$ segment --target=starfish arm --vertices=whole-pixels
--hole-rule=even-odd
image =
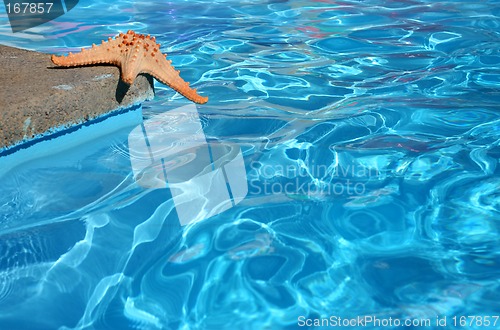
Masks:
[[[86,49],[82,48],[81,52],[74,54],[70,52],[67,56],[60,56],[52,55],[51,59],[53,63],[59,66],[67,67],[105,63],[113,64],[114,65],[119,64],[120,60],[120,56],[115,52],[113,51],[116,46],[116,42],[110,39],[108,42],[103,42],[101,45],[97,46],[95,44],[90,48]]]
[[[144,65],[142,71],[151,75],[161,82],[167,85],[188,99],[196,103],[203,104],[208,101],[208,97],[200,96],[195,89],[189,87],[189,83],[183,80],[179,75],[179,71],[175,70],[170,61],[166,60],[166,58],[160,54],[155,54],[155,56],[149,56],[144,59]]]

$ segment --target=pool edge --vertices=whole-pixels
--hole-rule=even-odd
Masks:
[[[46,139],[51,139],[53,135],[64,134],[72,130],[76,130],[84,125],[89,125],[128,111],[154,97],[153,77],[146,75],[139,75],[133,85],[129,86],[120,80],[120,70],[114,66],[101,65],[72,68],[57,68],[50,60],[50,54],[47,54],[0,45],[0,70],[2,74],[0,81],[0,157],[28,147]]]

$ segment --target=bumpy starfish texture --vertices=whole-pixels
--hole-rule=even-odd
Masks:
[[[164,56],[159,50],[161,45],[156,43],[155,37],[140,35],[130,30],[125,34],[121,33],[113,39],[109,37],[108,41],[102,41],[102,45],[96,46],[94,43],[91,48],[86,49],[82,49],[80,53],[72,54],[71,52],[66,56],[58,56],[52,55],[51,59],[54,64],[66,67],[106,63],[119,66],[121,70],[121,79],[126,83],[131,85],[139,73],[146,73],[151,75],[161,82],[167,85],[181,94],[190,100],[194,102],[202,104],[207,102],[209,98],[198,95],[196,89],[189,88],[189,83],[183,80],[179,74],[180,72],[171,65],[171,61],[166,59],[166,53]]]

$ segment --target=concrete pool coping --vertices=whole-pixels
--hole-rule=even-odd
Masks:
[[[0,153],[33,140],[73,126],[84,123],[115,111],[121,111],[150,99],[154,97],[153,79],[149,76],[139,75],[131,87],[120,81],[120,69],[114,66],[103,65],[68,68],[58,68],[50,61],[50,54],[41,53],[0,45]]]

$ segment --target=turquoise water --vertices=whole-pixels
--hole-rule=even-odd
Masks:
[[[24,32],[12,34],[2,5],[0,15],[0,43],[51,53],[67,53],[130,29],[155,36],[183,77],[210,100],[197,108],[207,140],[239,146],[245,163],[249,192],[241,203],[204,221],[181,227],[170,190],[145,188],[136,182],[131,165],[128,135],[141,122],[190,103],[165,86],[156,83],[156,98],[130,113],[107,120],[77,138],[60,137],[31,152],[0,156],[0,329],[305,329],[326,319],[322,328],[350,319],[369,317],[381,323],[369,323],[363,328],[388,329],[418,328],[396,324],[394,320],[432,323],[427,329],[494,329],[500,327],[500,259],[499,135],[500,131],[500,6],[498,1],[205,1],[147,2],[132,1],[100,2],[82,1],[64,17]]]

